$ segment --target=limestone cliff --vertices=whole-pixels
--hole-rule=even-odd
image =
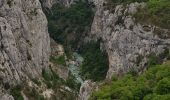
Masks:
[[[149,55],[154,53],[154,54],[158,55],[164,52],[167,48],[168,51],[170,47],[170,40],[168,39],[163,39],[156,35],[155,32],[158,28],[157,26],[149,25],[143,25],[137,22],[133,16],[137,11],[137,8],[140,7],[140,8],[145,7],[145,3],[133,3],[125,5],[118,5],[112,8],[113,9],[108,9],[106,0],[95,0],[93,1],[96,6],[96,12],[91,29],[89,36],[86,40],[86,41],[93,40],[98,40],[102,41],[101,44],[101,48],[107,52],[108,53],[109,61],[109,69],[107,74],[107,78],[111,78],[113,74],[121,75],[133,69],[134,70],[138,72],[139,72],[145,69],[147,65],[147,59]],[[162,29],[164,34],[169,31]]]
[[[115,5],[111,7],[108,6],[111,5],[107,3],[107,0],[89,0],[89,1],[94,3],[95,5],[95,14],[93,22],[91,28],[91,32],[89,32],[85,40],[85,42],[94,41],[100,41],[101,45],[101,49],[107,53],[108,54],[109,64],[109,69],[107,73],[106,79],[111,79],[113,75],[117,74],[115,75],[121,76],[126,73],[130,71],[134,71],[138,73],[142,72],[146,69],[148,64],[149,56],[153,54],[159,56],[165,53],[170,51],[170,40],[168,35],[170,31],[169,29],[163,29],[159,27],[156,25],[142,24],[137,21],[134,16],[134,14],[138,12],[138,8],[143,8],[147,5],[144,3],[139,3],[123,4]],[[88,100],[92,90],[89,89],[89,84],[85,83],[81,86],[80,91],[80,96],[79,100]],[[163,35],[163,37],[157,34],[157,30],[161,30],[161,35]],[[97,89],[98,88],[94,89],[96,87],[91,85],[90,89],[91,88],[93,88],[93,91]],[[161,59],[166,60],[166,57],[162,57]]]
[[[19,84],[27,79],[32,78],[36,78],[41,76],[42,69],[46,69],[48,66],[49,57],[50,51],[50,41],[48,33],[47,25],[47,21],[45,16],[42,10],[39,0],[0,0],[0,81],[4,84],[14,85]]]

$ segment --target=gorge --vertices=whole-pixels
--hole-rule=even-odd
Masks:
[[[0,0],[0,100],[159,100],[170,100],[170,13],[170,0]]]

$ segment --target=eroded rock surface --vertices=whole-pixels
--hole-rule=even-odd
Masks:
[[[48,33],[47,25],[47,21],[45,16],[42,10],[39,0],[0,0],[0,81],[7,84],[18,84],[25,80],[29,78],[36,78],[41,76],[41,73],[43,68],[47,68],[49,64],[48,65],[50,50],[50,41]]]
[[[96,83],[91,81],[92,80],[86,80],[82,85],[80,88],[79,96],[78,100],[88,100],[92,92],[96,85]]]
[[[49,8],[49,9],[54,5],[52,4],[56,3],[56,0],[40,0],[42,4],[43,8]]]
[[[14,100],[13,96],[6,94],[2,95],[0,95],[0,100]]]
[[[96,12],[89,36],[86,40],[86,41],[95,40],[100,40],[101,42],[101,48],[108,53],[109,61],[109,69],[107,74],[107,78],[110,80],[113,74],[121,75],[131,70],[132,69],[138,71],[138,72],[146,68],[148,57],[151,53],[158,55],[162,53],[167,49],[169,50],[170,44],[170,40],[168,39],[163,39],[158,37],[154,32],[156,28],[156,26],[147,25],[143,25],[137,22],[133,16],[137,11],[138,6],[139,7],[145,7],[145,3],[133,3],[125,5],[120,5],[114,6],[116,7],[111,10],[112,9],[106,9],[105,5],[106,5],[104,1],[102,0],[93,0],[93,1],[96,6]]]

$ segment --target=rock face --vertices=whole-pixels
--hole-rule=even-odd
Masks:
[[[50,41],[48,33],[47,25],[47,21],[45,16],[42,10],[39,0],[0,0],[0,81],[6,84],[18,84],[28,78],[35,78],[40,77],[43,68],[47,68],[49,64],[48,65],[50,50]]]
[[[79,96],[78,100],[88,100],[92,92],[95,87],[96,83],[93,82],[89,80],[88,80],[84,82],[80,88]]]
[[[67,66],[58,64],[55,63],[55,64],[51,62],[50,64],[52,69],[56,74],[57,72],[57,75],[61,78],[65,80],[67,80],[67,79],[69,75],[69,71]],[[51,56],[56,57],[60,57],[65,55],[64,48],[61,44],[56,43],[53,39],[50,39],[51,51]]]
[[[111,78],[113,74],[121,75],[131,70],[132,69],[138,71],[144,70],[147,64],[148,56],[152,53],[158,55],[162,53],[167,49],[169,50],[170,44],[170,40],[168,39],[162,39],[157,36],[154,32],[157,27],[155,26],[147,25],[143,25],[136,22],[132,15],[137,12],[137,8],[139,7],[143,7],[146,5],[143,3],[134,3],[128,4],[125,6],[121,5],[117,5],[114,9],[114,11],[110,9],[106,9],[105,5],[104,0],[93,0],[93,1],[96,6],[96,12],[93,23],[91,29],[91,31],[86,41],[95,40],[101,40],[101,48],[107,52],[108,53],[109,61],[109,69],[107,74],[107,78],[109,79]]]
[[[14,100],[13,96],[6,94],[1,96],[0,95],[0,100]]]
[[[43,7],[45,8],[49,8],[50,9],[56,1],[57,0],[40,0],[42,4]]]
[[[58,2],[66,6],[67,7],[68,7],[76,0],[58,0]]]

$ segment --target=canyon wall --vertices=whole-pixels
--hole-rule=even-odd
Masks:
[[[121,75],[128,72],[132,70],[139,72],[145,69],[147,65],[148,57],[151,54],[159,55],[170,48],[170,40],[167,38],[169,30],[165,29],[161,29],[159,27],[151,25],[145,25],[138,23],[135,19],[133,15],[138,11],[138,8],[142,8],[145,7],[146,3],[134,3],[123,5],[118,5],[114,7],[113,6],[111,10],[107,5],[107,2],[103,0],[96,0],[92,1],[96,6],[96,11],[95,15],[91,29],[91,31],[86,39],[86,41],[95,40],[95,41],[100,40],[101,42],[101,48],[102,50],[107,52],[109,59],[109,69],[106,78],[111,79],[111,78],[114,74],[119,75]],[[160,38],[157,34],[156,36],[156,30],[158,30],[159,28],[165,36],[164,38]]]
[[[42,10],[39,0],[0,0],[0,80],[5,84],[15,85],[20,83],[30,78],[36,78],[41,76],[42,69],[48,69],[48,64],[50,52],[50,41],[47,26],[47,21],[45,16]]]

